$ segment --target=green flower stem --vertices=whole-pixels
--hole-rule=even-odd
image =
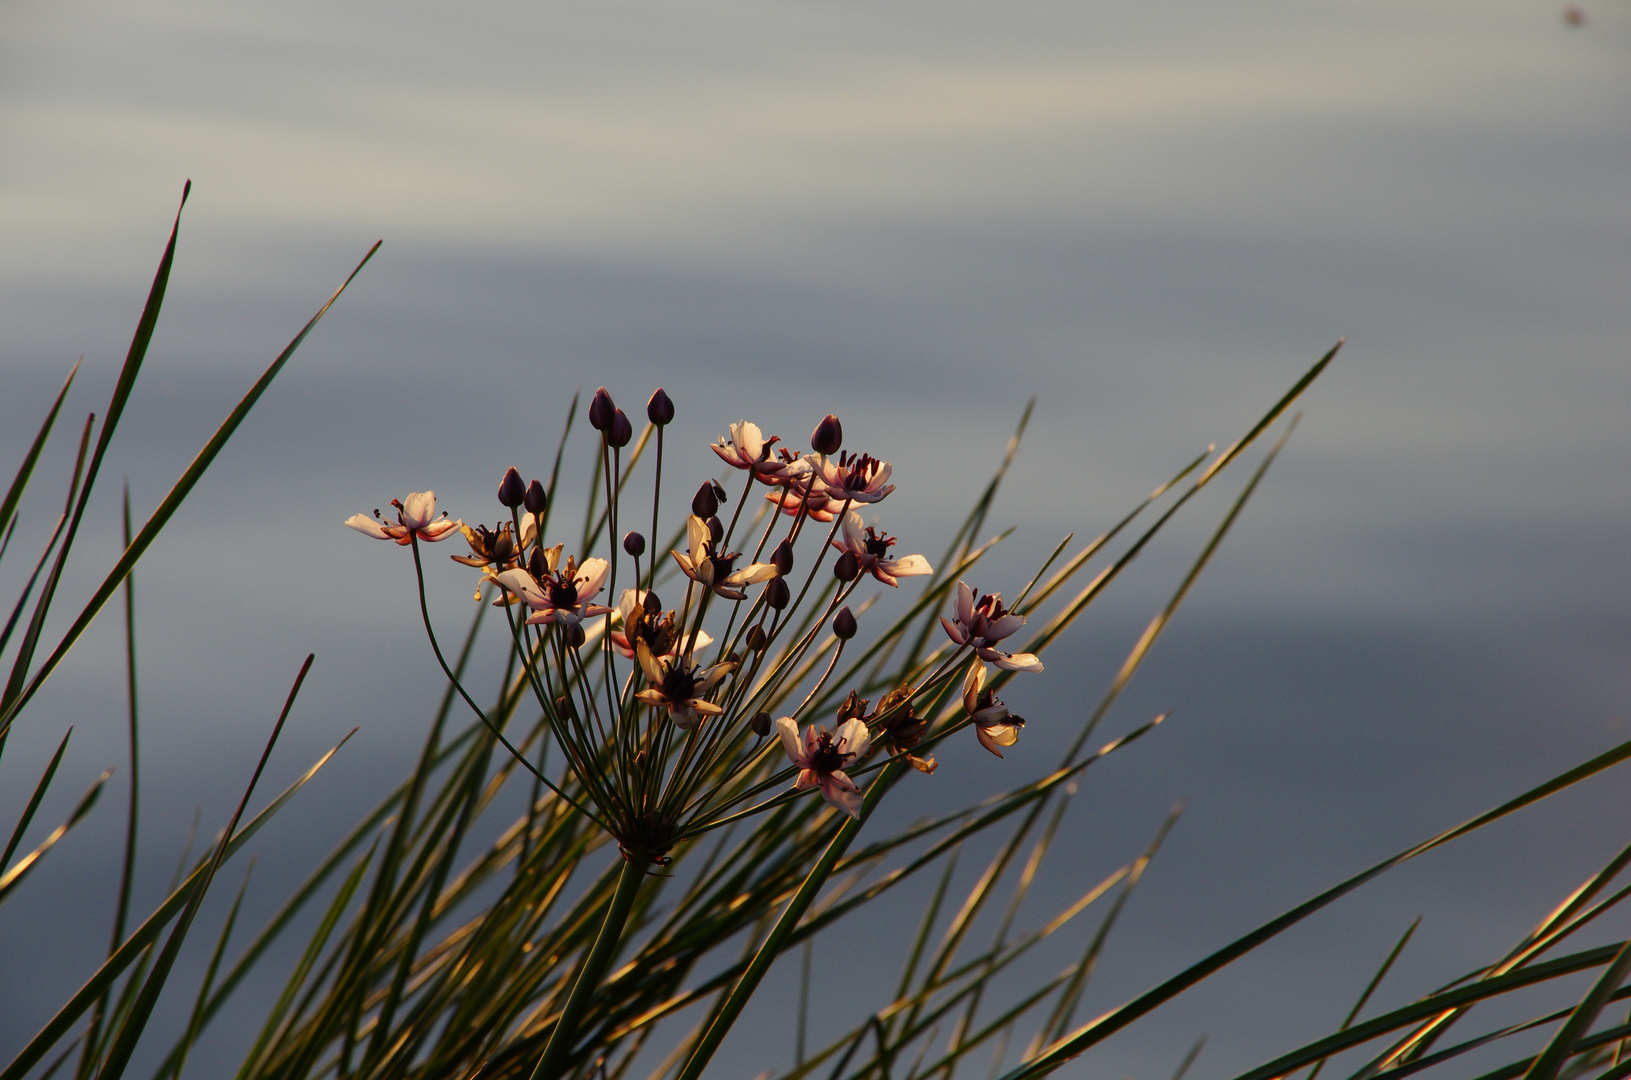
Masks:
[[[638,852],[626,852],[616,888],[599,933],[579,973],[563,1009],[555,1024],[543,1055],[532,1074],[531,1080],[552,1080],[564,1074],[567,1058],[578,1031],[578,1027],[596,988],[615,955],[639,888],[646,875],[647,860]]]
[[[734,987],[715,1018],[690,1056],[676,1080],[698,1080],[719,1046],[820,891],[877,803],[903,767],[897,762],[890,764],[867,789],[859,818],[845,820],[819,860],[788,904],[772,931]]]

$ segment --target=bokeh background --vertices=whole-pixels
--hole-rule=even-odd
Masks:
[[[360,734],[257,843],[246,923],[268,916],[305,867],[406,768],[440,688],[416,621],[408,567],[338,524],[407,491],[434,488],[456,516],[488,518],[503,467],[543,474],[572,392],[605,384],[630,407],[664,384],[679,406],[673,468],[698,480],[715,470],[703,444],[744,416],[799,443],[822,412],[841,413],[849,443],[893,460],[900,485],[883,518],[908,549],[937,554],[1033,395],[1038,408],[992,523],[1016,525],[979,584],[1012,592],[1064,534],[1090,537],[1206,444],[1233,439],[1340,335],[1349,344],[1305,400],[1306,418],[1243,519],[1105,728],[1107,735],[1172,709],[1160,732],[1090,773],[1030,913],[1038,921],[1141,848],[1174,801],[1188,807],[1113,938],[1082,1013],[1099,1013],[1341,877],[1631,736],[1631,363],[1631,6],[1594,0],[1574,26],[1552,0],[770,3],[729,0],[345,4],[11,2],[0,10],[0,457],[15,462],[67,367],[86,358],[69,413],[101,408],[128,343],[184,179],[194,181],[165,313],[64,591],[85,596],[117,554],[117,480],[127,476],[138,516],[153,505],[247,386],[378,237],[386,244],[283,374],[137,573],[145,785],[139,902],[161,896],[196,811],[206,836],[224,821],[301,657],[319,658],[264,790],[288,781],[355,724]],[[1424,924],[1377,1001],[1397,1004],[1493,957],[1631,834],[1626,775],[1616,773],[1370,886],[1061,1074],[1167,1077],[1197,1035],[1210,1035],[1191,1076],[1225,1077],[1335,1025],[1410,919]],[[110,609],[31,708],[0,759],[0,820],[11,820],[67,725],[76,732],[42,823],[55,822],[103,767],[119,768],[100,807],[0,912],[0,1058],[9,1057],[97,963],[112,908],[126,768],[121,634]],[[893,812],[906,818],[1048,767],[1226,505],[1223,489],[1196,507],[1007,699],[1032,725],[1004,763],[964,746]],[[869,921],[826,935],[816,975],[816,1032],[844,1029],[885,999],[876,953],[901,931]],[[715,1075],[748,1077],[791,1060],[790,964],[717,1059]],[[225,1076],[290,957],[279,953],[202,1044],[193,1073]],[[50,450],[18,536],[42,543],[71,462],[70,419]],[[469,575],[450,566],[433,576],[433,609],[450,628],[469,617]],[[154,1032],[170,1031],[189,997],[168,998]],[[0,596],[20,584],[20,557],[0,571]],[[207,958],[201,933],[177,985]],[[242,865],[216,891],[216,920]]]

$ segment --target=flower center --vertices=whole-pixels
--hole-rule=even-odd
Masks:
[[[671,701],[689,700],[695,696],[696,682],[695,669],[688,670],[682,665],[676,664],[666,672],[663,680],[662,691],[665,697]]]
[[[819,773],[828,774],[842,768],[848,758],[855,755],[842,753],[836,747],[831,733],[823,732],[818,737],[818,742],[810,757],[810,768]]]
[[[895,543],[895,538],[884,535],[878,535],[873,528],[867,527],[864,541],[865,551],[875,558],[882,559],[887,557],[888,548]]]
[[[578,594],[574,580],[562,578],[555,578],[549,582],[549,593],[551,604],[558,608],[575,608],[578,601]]]

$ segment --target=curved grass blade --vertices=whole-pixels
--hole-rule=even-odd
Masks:
[[[7,866],[18,847],[42,800],[54,777],[73,731],[71,725],[64,736],[36,787],[16,826],[6,847],[0,855],[0,870]]]
[[[48,412],[47,416],[24,458],[3,500],[0,500],[0,531],[8,531],[14,523],[13,518],[18,504],[31,478],[32,474],[67,394],[76,377],[81,361],[76,361]]]
[[[25,878],[51,848],[76,825],[94,805],[111,773],[110,769],[104,772],[88,790],[65,821],[49,834],[43,842],[9,869],[0,874],[0,903]]]
[[[50,655],[14,700],[8,701],[0,718],[0,735],[8,730],[18,714],[81,635],[170,519],[276,376],[313,328],[377,251],[381,243],[377,241],[352,272],[263,373],[224,421],[159,504]]]

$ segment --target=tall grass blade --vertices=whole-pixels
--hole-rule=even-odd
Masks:
[[[1418,916],[1407,929],[1389,953],[1337,1030],[1344,1031],[1349,1029],[1390,970],[1420,924],[1422,918]],[[1308,1080],[1315,1080],[1327,1061],[1323,1059],[1316,1063],[1310,1072]]]
[[[82,361],[76,361],[59,391],[3,499],[0,499],[0,530],[8,534],[15,523],[14,518],[20,500],[29,483],[35,467]]]
[[[36,787],[17,824],[4,850],[0,855],[0,872],[9,864],[49,787],[52,782],[73,731],[71,726],[65,734]]]
[[[0,903],[26,877],[50,849],[77,824],[94,805],[111,771],[103,773],[86,792],[67,819],[47,836],[44,841],[10,868],[0,874]]]

